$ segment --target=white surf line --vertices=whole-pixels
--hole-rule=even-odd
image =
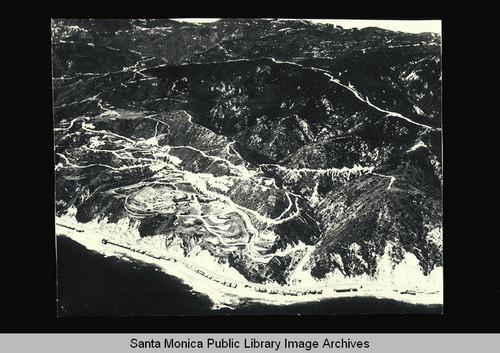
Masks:
[[[189,273],[193,274],[202,272],[200,275],[213,284],[217,282],[227,287],[227,283],[239,284],[241,288],[248,288],[254,291],[256,285],[242,278],[238,279],[222,275],[193,262],[187,257],[182,257],[172,254],[165,248],[161,250],[167,250],[166,253],[161,253],[156,249],[138,249],[128,242],[123,243],[123,239],[117,239],[111,234],[105,234],[101,231],[86,227],[71,221],[57,217],[56,220],[56,226],[61,227],[59,231],[55,230],[58,235],[65,235],[86,246],[92,248],[97,248],[89,243],[88,239],[82,239],[88,231],[102,239],[101,241],[94,241],[98,246],[99,252],[106,254],[110,253],[121,258],[120,254],[124,254],[128,257],[137,258],[137,253],[145,254],[147,256],[166,261],[176,260],[174,262],[182,266]],[[106,252],[102,246],[102,240],[106,240],[106,244],[114,245],[119,247],[119,251],[108,250]],[[175,263],[169,266],[174,272],[166,271],[166,272],[174,275],[184,281],[187,279],[182,273],[176,273],[174,269]],[[226,295],[225,291],[220,291],[221,287],[217,288],[219,293]],[[201,280],[197,277],[195,277],[197,282]],[[106,247],[109,250],[114,248]],[[237,293],[232,293],[231,296]],[[246,298],[246,295],[241,296]]]
[[[217,193],[209,191],[208,192],[218,199],[223,198],[226,204],[230,205],[234,209],[241,215],[247,227],[248,231],[254,234],[254,236],[258,235],[258,231],[257,231],[248,217],[247,213],[251,214],[258,219],[267,223],[278,224],[285,222],[295,217],[300,213],[297,201],[297,197],[295,200],[296,212],[286,218],[281,218],[292,208],[292,202],[288,193],[286,194],[289,201],[288,207],[278,218],[273,219],[263,216],[255,211],[239,205],[233,202],[229,197],[223,196]],[[236,169],[241,172],[244,166],[237,166],[225,159],[217,156],[212,156],[205,153],[205,152],[190,146],[167,146],[166,150],[167,154],[172,148],[186,148],[197,151],[207,158],[212,158],[214,163],[216,160],[225,162],[229,166]],[[105,134],[108,134],[131,141],[135,146],[136,142],[123,136],[106,131],[93,130],[83,127],[84,130],[91,132],[97,132]],[[127,206],[128,196],[125,201],[125,209],[129,212],[134,213]],[[207,230],[213,234],[215,234],[208,226],[204,220],[202,220]],[[113,154],[120,158],[128,158],[119,155],[117,152],[112,151]],[[123,168],[116,168],[105,165],[101,165],[116,170],[123,170]],[[228,151],[231,146],[234,142],[229,142],[226,147]],[[192,117],[187,113],[188,121],[192,123]],[[83,168],[92,166],[78,166],[74,165],[73,166]],[[161,121],[157,120],[156,129]],[[99,100],[99,104],[103,109],[108,110],[101,105]],[[222,240],[220,240],[221,243],[227,246]],[[64,157],[69,164],[69,162],[65,156]],[[242,174],[249,174],[248,170],[247,173]]]
[[[124,255],[131,258],[142,260],[142,254],[166,261],[175,260],[173,264],[163,269],[171,268],[173,272],[167,272],[185,281],[186,279],[183,275],[201,270],[210,276],[202,275],[207,281],[223,283],[224,281],[236,284],[240,287],[237,292],[228,292],[226,287],[217,287],[218,294],[241,298],[250,298],[258,302],[265,302],[285,304],[290,304],[332,298],[350,296],[368,296],[387,297],[402,301],[412,300],[417,303],[426,298],[425,302],[441,302],[440,291],[419,290],[414,286],[398,286],[393,283],[357,281],[334,284],[325,282],[305,285],[297,284],[284,286],[273,282],[262,284],[251,282],[243,278],[228,277],[219,273],[216,269],[209,269],[202,266],[194,259],[173,254],[165,246],[160,249],[166,252],[160,252],[155,248],[149,248],[152,244],[141,244],[141,248],[136,248],[128,241],[117,237],[109,231],[104,232],[92,225],[82,224],[71,219],[56,216],[56,234],[67,236],[90,249],[94,249],[104,254],[109,254],[120,257]],[[404,289],[415,289],[416,297],[402,297],[400,292]],[[174,272],[175,262],[183,266],[187,272]],[[103,247],[103,240],[108,240],[105,244],[118,245],[118,252],[111,247]],[[434,295],[423,299],[421,295]],[[307,292],[311,290],[320,290],[315,293]],[[195,281],[190,281],[190,286],[195,285]],[[196,284],[201,282],[196,276]],[[352,289],[346,293],[345,289]],[[296,270],[302,268],[298,265]],[[226,288],[225,292],[220,290]],[[207,292],[201,290],[202,294]],[[356,291],[352,291],[354,287]]]
[[[373,108],[377,110],[386,114],[386,116],[391,116],[403,119],[415,125],[420,126],[427,129],[441,131],[440,128],[433,127],[420,123],[414,121],[406,117],[399,113],[383,109],[375,105],[370,102],[368,97],[364,98],[361,95],[352,85],[346,85],[342,83],[336,78],[328,71],[324,69],[313,67],[307,66],[294,62],[277,60],[277,59],[270,57],[267,58],[276,63],[283,64],[288,64],[298,66],[304,69],[307,69],[319,72],[321,72],[331,79],[329,80],[347,89],[353,93],[356,98]]]
[[[113,245],[117,245],[121,247],[126,246],[133,249],[133,245],[126,241],[123,243],[123,239],[117,239],[110,233],[105,235],[100,229],[96,229],[92,226],[86,226],[74,221],[57,217],[56,218],[56,225],[64,227],[66,229],[83,232],[89,232],[103,239],[110,240]],[[172,258],[176,260],[184,265],[188,264],[187,268],[188,268],[194,271],[192,268],[200,269],[211,273],[217,277],[232,281],[233,283],[235,279],[216,274],[207,269],[203,268],[203,267],[191,262],[187,257],[181,257],[168,253],[168,250],[166,248],[161,250],[167,250],[166,255],[160,254],[163,259],[168,261],[168,258]],[[152,251],[145,249],[141,249],[147,252]],[[74,240],[78,240],[71,236],[70,236]],[[157,254],[157,249],[153,251]],[[102,243],[102,241],[97,241],[98,243]],[[126,249],[132,251],[132,249]],[[252,284],[249,281],[248,284]]]

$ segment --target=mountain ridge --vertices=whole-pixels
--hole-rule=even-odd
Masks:
[[[384,256],[389,257],[389,269],[406,262],[408,253],[415,258],[424,277],[442,266],[441,78],[441,38],[433,34],[411,34],[374,28],[344,29],[337,26],[310,22],[251,19],[223,19],[209,23],[192,24],[166,20],[105,20],[69,19],[52,21],[53,76],[56,171],[56,214],[61,216],[76,208],[76,220],[83,223],[98,221],[116,223],[128,218],[142,238],[166,235],[166,247],[182,242],[186,256],[198,246],[236,269],[251,282],[289,284],[294,273],[306,271],[318,281],[339,270],[344,277],[377,276]],[[306,258],[301,244],[313,247]]]

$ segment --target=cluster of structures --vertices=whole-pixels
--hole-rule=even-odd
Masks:
[[[191,263],[172,257],[164,256],[149,252],[143,249],[136,248],[132,246],[114,242],[110,240],[103,238],[101,243],[114,245],[122,248],[158,259],[169,261],[182,263],[182,265],[206,278],[230,288],[237,288],[239,283],[226,279],[211,272],[203,269]],[[269,287],[262,285],[254,285],[247,283],[242,285],[246,288],[250,288],[257,292],[262,293],[296,296],[311,295],[316,295],[323,294],[323,289],[284,289],[276,287],[276,288]],[[352,288],[337,288],[333,290],[336,292],[357,292],[359,288]]]

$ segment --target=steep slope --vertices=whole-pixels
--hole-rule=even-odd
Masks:
[[[166,248],[180,246],[186,255],[205,249],[218,261],[230,265],[251,281],[289,284],[303,271],[320,280],[336,272],[346,277],[366,276],[377,279],[382,270],[393,269],[413,256],[423,276],[442,266],[441,76],[440,37],[431,33],[409,34],[372,28],[344,30],[338,27],[302,21],[227,19],[208,24],[190,24],[167,20],[101,20],[67,19],[53,21],[53,75],[56,199],[56,215],[74,214],[80,223],[110,224],[144,238],[164,236]]]

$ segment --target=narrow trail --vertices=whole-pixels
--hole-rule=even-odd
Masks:
[[[266,59],[278,64],[284,64],[297,66],[305,70],[310,70],[322,73],[330,79],[330,81],[350,91],[357,99],[380,112],[385,113],[387,117],[393,117],[405,120],[406,121],[417,126],[430,130],[441,131],[442,129],[437,127],[433,127],[422,123],[417,122],[399,113],[382,108],[370,102],[369,97],[363,97],[355,87],[350,84],[344,84],[339,79],[334,77],[331,72],[325,69],[309,66],[305,66],[297,62],[281,60],[270,57],[265,57],[261,59]],[[240,59],[230,59],[223,62],[251,62],[256,60],[242,58]],[[201,62],[190,62],[181,64],[182,65],[204,65],[218,63],[218,62],[203,63]]]
[[[394,117],[402,119],[410,123],[427,129],[441,131],[441,129],[416,122],[408,118],[397,112],[390,111],[379,107],[370,102],[368,97],[364,98],[352,85],[346,85],[340,82],[340,80],[336,78],[327,70],[319,68],[309,66],[305,66],[301,64],[295,62],[278,60],[270,57],[266,58],[276,63],[281,64],[287,64],[297,66],[302,68],[306,70],[310,70],[320,72],[329,77],[330,81],[348,90],[353,93],[355,97],[364,103],[375,109],[380,112],[385,113],[387,117]]]
[[[344,167],[339,169],[337,168],[320,169],[306,168],[289,168],[276,164],[261,164],[267,166],[273,166],[277,168],[286,172],[285,176],[290,173],[313,173],[321,175],[347,175],[347,180],[351,179],[350,178],[351,174],[358,175],[369,174],[379,176],[379,177],[390,178],[390,181],[387,190],[391,189],[391,187],[396,179],[396,177],[388,175],[385,175],[372,171],[376,168],[373,166],[365,167],[357,166],[350,168]],[[317,193],[318,184],[316,183],[314,190]]]
[[[259,233],[248,216],[250,215],[260,222],[270,225],[277,225],[288,221],[299,216],[301,211],[298,202],[299,196],[292,193],[283,188],[288,201],[288,205],[277,218],[266,217],[256,211],[234,203],[229,197],[207,189],[202,192],[224,202],[241,215],[251,236],[249,243],[251,249],[253,242]],[[278,60],[273,58],[266,58],[278,64],[294,65],[306,70],[310,70],[321,73],[328,77],[329,81],[348,90],[359,100],[370,107],[391,117],[402,119],[410,123],[426,129],[436,130],[440,129],[416,122],[399,113],[381,108],[370,102],[369,97],[364,97],[350,84],[346,85],[328,71],[324,69],[302,65],[296,62]],[[237,165],[222,157],[209,154],[197,148],[187,145],[182,146],[163,146],[168,155],[172,149],[190,149],[215,162],[222,162],[235,171],[244,179],[252,179],[258,170],[249,170],[243,165]],[[391,189],[396,177],[372,172],[375,167],[369,167],[316,169],[310,168],[289,169],[279,165],[274,165],[279,168],[295,172],[330,173],[334,174],[355,172],[368,173],[381,177],[391,178],[387,189]],[[82,124],[82,130],[92,133],[104,134],[118,138],[128,142],[134,146],[138,142],[126,137],[107,131],[90,129]],[[58,152],[72,168],[86,168],[94,166],[100,166],[118,170],[148,166],[147,164],[138,166],[129,166],[117,168],[102,164],[93,164],[85,166],[80,166],[70,162],[67,157]],[[97,106],[107,114],[121,116],[119,112],[103,106],[102,99],[98,99],[99,94],[85,100],[97,100]],[[142,73],[138,67],[139,61],[134,66],[121,70],[134,72],[134,76],[130,80],[135,80],[137,74],[149,79],[156,79]],[[224,149],[228,156],[232,152],[244,161],[240,154],[234,148],[234,141],[229,141]],[[154,118],[155,114],[143,117],[156,121],[153,139],[158,138],[158,127],[160,123],[164,124],[169,128],[165,122]],[[200,218],[208,232],[217,236],[222,245],[227,245],[218,233],[212,230],[201,215]],[[108,151],[121,159],[134,159],[133,155],[124,156],[115,151]],[[55,129],[56,131],[69,130],[80,117],[71,121],[68,127]],[[193,124],[192,117],[188,112],[182,111],[187,115],[189,123]],[[245,59],[234,59],[227,62],[242,61],[252,61]],[[170,166],[177,170],[186,176],[186,171]],[[155,152],[152,152],[154,159],[147,159],[155,163],[156,160]],[[177,81],[172,84],[171,88],[174,92]],[[95,152],[109,152],[101,150],[94,149]],[[294,195],[294,202],[290,195]]]
[[[286,171],[288,174],[289,172],[304,173],[330,174],[353,173],[359,172],[360,173],[371,173],[374,168],[373,166],[369,167],[354,166],[353,168],[349,168],[345,167],[341,168],[327,168],[323,169],[307,168],[290,168],[277,164],[260,164],[266,166],[273,166],[278,168],[278,169]]]
[[[226,205],[229,210],[241,216],[249,235],[248,240],[240,240],[234,243],[228,242],[224,235],[216,231],[202,215],[190,215],[201,221],[207,231],[217,237],[221,244],[228,247],[235,246],[245,246],[249,252],[266,259],[277,255],[282,256],[298,249],[291,248],[267,255],[260,254],[259,250],[265,249],[255,244],[260,233],[252,222],[259,221],[265,223],[269,226],[281,224],[300,216],[299,197],[303,197],[286,190],[286,186],[282,187],[289,205],[275,218],[271,218],[236,203],[230,197],[208,189],[206,180],[191,172],[184,170],[173,164],[169,164],[168,168],[181,174],[181,182],[190,183],[195,179],[196,185],[204,184],[205,189],[195,188],[202,194],[213,197]],[[260,166],[257,170],[248,169],[245,164],[241,165],[222,157],[209,154],[207,152],[191,146],[174,146],[164,145],[147,151],[155,158],[134,157],[128,150],[133,146],[137,146],[138,142],[130,138],[105,130],[96,130],[83,123],[81,129],[88,133],[104,135],[118,138],[125,147],[118,150],[102,150],[85,146],[81,147],[97,153],[112,153],[115,157],[126,160],[149,161],[154,163],[118,167],[97,163],[86,165],[78,165],[70,161],[67,156],[62,153],[57,153],[70,168],[78,168],[103,167],[118,171],[136,168],[143,168],[151,166],[157,162],[162,162],[154,153],[159,152],[170,157],[170,150],[183,148],[192,150],[207,158],[212,159],[212,163],[217,162],[223,163],[231,169],[237,171],[239,178],[250,180],[255,183]],[[324,69],[303,65],[297,62],[283,61],[272,58],[266,58],[278,64],[294,65],[306,70],[318,72],[328,77],[330,82],[349,91],[360,101],[388,117],[397,118],[425,129],[441,131],[441,129],[417,122],[399,113],[382,108],[372,103],[367,96],[363,96],[356,88],[349,83],[343,83],[330,72]],[[373,172],[374,167],[338,168],[321,169],[307,168],[301,168],[293,169],[274,164],[272,165],[294,172],[329,174],[360,172],[390,179],[387,187],[389,191],[396,180],[395,176],[381,174]],[[154,59],[150,58],[137,62],[132,66],[119,71],[106,73],[97,77],[102,77],[119,72],[130,72],[134,74],[127,82],[136,81],[137,74],[143,78],[138,80],[156,80],[156,77],[146,75],[142,72],[151,68],[142,69],[138,67],[140,62]],[[80,101],[64,104],[56,108],[64,107],[86,101],[95,100],[99,108],[104,112],[100,115],[115,115],[119,117],[121,112],[105,107],[102,99],[98,99],[98,94]],[[166,134],[158,135],[160,123],[166,125],[170,134],[169,124],[153,117],[158,114],[140,117],[156,121],[152,140]],[[232,154],[237,156],[246,164],[245,160],[234,148],[235,141],[230,141],[222,148],[228,155]],[[86,117],[79,117],[70,121],[67,127],[54,128],[54,132],[70,130],[77,121],[90,119]],[[306,254],[299,265],[303,265],[312,252],[313,247],[306,247]],[[200,199],[193,193],[194,203],[201,212]],[[147,183],[170,184],[176,188],[175,183],[156,180]],[[225,62],[254,61],[247,59],[232,59]],[[174,81],[170,89],[176,92],[183,93],[175,89],[178,81]],[[127,203],[132,193],[125,197],[124,207],[128,212]],[[188,116],[188,121],[193,124],[191,115],[184,111]],[[138,182],[134,187],[139,187],[145,182]],[[278,189],[276,182],[272,179],[274,188]],[[314,188],[317,192],[318,182]],[[227,53],[226,48],[220,47]]]
[[[266,224],[269,226],[281,224],[300,216],[301,209],[298,203],[298,196],[284,189],[288,204],[277,218],[270,218],[256,211],[236,203],[230,197],[209,189],[207,182],[197,174],[182,169],[173,164],[163,161],[168,164],[168,168],[182,175],[182,181],[187,181],[203,194],[222,202],[233,212],[237,213],[241,218],[249,235],[248,239],[234,242],[225,240],[223,235],[213,229],[202,216],[197,216],[208,232],[217,237],[222,245],[227,247],[244,246],[257,261],[268,261],[272,256],[262,256],[259,251],[253,248],[253,243],[259,236],[259,232],[253,223],[255,221]],[[149,167],[158,162],[156,156],[159,152],[163,157],[170,156],[170,151],[177,149],[190,149],[211,160],[223,163],[238,174],[237,178],[252,181],[260,185],[259,181],[254,181],[260,169],[250,170],[244,165],[237,165],[225,158],[209,154],[202,150],[188,145],[178,146],[172,146],[168,145],[160,146],[155,145],[154,148],[148,148],[149,144],[142,146],[132,139],[106,130],[94,130],[91,125],[82,124],[82,130],[91,134],[98,134],[118,138],[123,148],[116,150],[95,148],[84,146],[84,149],[97,153],[110,153],[122,160],[134,160],[145,162],[139,165],[118,167],[113,167],[105,164],[95,163],[83,166],[72,163],[63,153],[58,153],[70,168],[80,168],[103,167],[118,171],[134,168]],[[230,141],[218,151],[223,154],[238,156],[244,163],[245,161],[234,148],[234,141]],[[157,122],[151,139],[157,138],[160,123],[165,124],[168,129],[168,124],[151,115],[146,117]],[[154,158],[136,157],[130,154],[131,149],[142,151],[149,151]],[[100,108],[106,112],[115,112],[103,106],[100,99],[92,97],[97,100]],[[127,212],[135,213],[128,207],[129,195],[125,199],[124,206]],[[188,113],[184,111],[190,124],[195,124]],[[72,125],[78,120],[76,119],[70,123]],[[272,184],[276,187],[276,181]]]
[[[386,175],[381,174],[372,172],[371,174],[381,177],[388,178],[390,178],[390,181],[388,185],[387,190],[391,189],[391,187],[396,179],[394,176]]]
[[[57,131],[63,131],[71,129],[76,121],[83,120],[87,119],[85,118],[87,117],[78,117],[76,118],[71,120],[68,126],[66,127],[55,128],[52,130]]]
[[[135,143],[137,142],[133,140],[124,136],[105,130],[98,130],[90,129],[86,127],[82,126],[82,130],[84,130],[88,132],[101,134],[114,136],[114,137],[125,140],[129,142],[133,145],[137,144]]]
[[[136,165],[128,166],[114,167],[104,164],[99,163],[95,163],[87,165],[78,165],[71,162],[64,154],[60,153],[55,154],[63,158],[68,165],[72,168],[82,169],[86,168],[95,167],[102,167],[110,169],[117,171],[123,171],[129,169],[142,168],[150,166],[151,165]]]

